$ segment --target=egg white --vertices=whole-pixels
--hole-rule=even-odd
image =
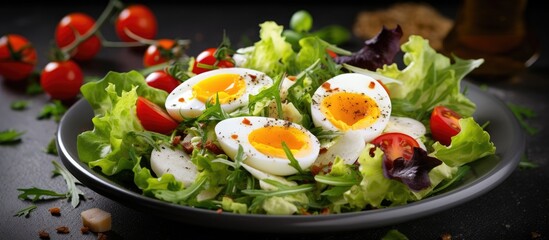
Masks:
[[[313,101],[311,108],[311,114],[314,125],[327,130],[336,131],[356,131],[360,132],[365,142],[369,142],[382,133],[389,121],[391,110],[391,102],[388,93],[380,83],[371,77],[362,74],[354,73],[344,73],[336,76],[328,80],[317,89],[312,97]],[[351,93],[368,96],[370,99],[374,100],[380,114],[370,125],[363,128],[355,129],[340,129],[327,119],[321,109],[322,101],[327,97],[337,93]]]
[[[303,133],[307,138],[309,148],[305,155],[298,156],[294,156],[298,162],[300,167],[305,170],[309,168],[317,158],[320,148],[320,144],[318,140],[315,136],[302,126],[288,121],[273,118],[263,117],[252,117],[239,117],[226,119],[218,123],[215,128],[215,131],[219,144],[226,154],[233,160],[236,156],[238,151],[239,145],[241,145],[245,156],[244,163],[256,169],[271,175],[284,176],[295,174],[297,171],[294,167],[290,166],[290,161],[285,157],[278,157],[265,154],[256,149],[249,141],[248,136],[255,130],[268,126],[277,126],[294,128]]]
[[[167,111],[171,117],[178,121],[183,121],[184,119],[193,118],[200,116],[207,106],[204,102],[193,96],[193,87],[202,81],[211,77],[221,74],[230,73],[238,74],[245,79],[245,89],[243,94],[239,97],[228,102],[220,104],[222,109],[227,112],[231,112],[242,106],[246,106],[248,103],[250,94],[254,95],[258,93],[263,89],[273,85],[273,80],[263,72],[245,68],[221,68],[202,73],[194,76],[182,83],[171,92],[166,99],[165,106]],[[212,98],[215,99],[215,94]]]

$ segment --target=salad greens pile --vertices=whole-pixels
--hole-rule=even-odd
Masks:
[[[148,86],[140,73],[133,71],[123,73],[110,72],[101,80],[85,84],[80,90],[94,110],[93,129],[79,134],[77,143],[79,159],[109,177],[130,176],[132,182],[144,195],[176,204],[243,214],[335,214],[401,205],[428,197],[457,182],[469,163],[496,153],[488,133],[472,118],[476,105],[463,94],[459,83],[468,73],[482,64],[483,60],[450,59],[431,48],[428,41],[420,36],[411,36],[406,43],[400,46],[401,28],[383,29],[377,37],[366,42],[363,48],[356,52],[350,52],[313,35],[303,35],[297,48],[285,39],[283,26],[271,21],[260,24],[260,39],[251,46],[235,51],[244,61],[239,66],[262,71],[276,81],[274,85],[251,97],[248,106],[227,114],[216,104],[210,104],[200,117],[183,121],[171,136],[144,130],[136,115],[136,102],[140,95],[163,107],[168,93]],[[405,169],[422,176],[417,181],[427,181],[428,187],[413,189],[402,180],[387,177],[383,165],[383,151],[368,143],[355,164],[346,164],[337,156],[328,172],[313,172],[309,169],[299,169],[298,173],[292,176],[257,180],[241,166],[246,156],[241,150],[234,160],[205,148],[193,148],[190,159],[199,171],[194,182],[187,187],[168,173],[158,176],[151,170],[150,162],[151,152],[163,144],[181,147],[172,143],[175,137],[191,133],[203,142],[210,140],[215,143],[215,135],[212,131],[216,123],[224,119],[238,116],[265,115],[271,102],[281,107],[280,86],[284,76],[295,76],[295,84],[288,89],[286,100],[295,106],[300,124],[311,131],[323,142],[329,142],[338,136],[338,132],[322,131],[313,126],[311,116],[312,93],[326,80],[346,72],[366,74],[382,81],[390,93],[392,108],[391,116],[409,117],[422,122],[428,131],[422,138],[428,153],[422,159],[439,159],[441,163],[432,166],[419,160],[417,164]],[[461,130],[447,146],[433,140],[429,132],[429,119],[432,109],[438,105],[450,107],[462,116],[460,123]],[[401,50],[405,67],[401,69],[393,60]],[[337,53],[338,57],[331,57],[326,50]],[[269,184],[270,188],[260,188],[261,182]],[[188,70],[187,76],[194,75]],[[294,164],[290,156],[290,164]]]

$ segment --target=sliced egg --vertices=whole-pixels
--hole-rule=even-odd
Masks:
[[[360,154],[365,147],[367,142],[364,141],[360,132],[354,131],[348,131],[343,134],[335,139],[335,143],[331,145],[327,148],[325,150],[321,150],[319,155],[314,165],[319,167],[328,166],[334,161],[337,156],[343,159],[346,164],[353,164],[358,158]]]
[[[255,70],[244,68],[223,68],[202,73],[194,76],[182,83],[171,92],[166,99],[165,106],[170,116],[179,121],[189,118],[194,118],[200,116],[205,109],[208,101],[215,104],[216,96],[218,96],[221,107],[225,112],[231,112],[239,108],[248,104],[250,94],[254,95],[258,93],[263,89],[272,85],[274,81],[264,73]]]
[[[311,109],[311,114],[314,125],[327,130],[347,132],[348,131],[359,131],[365,142],[369,142],[382,133],[389,121],[391,110],[391,102],[388,94],[382,85],[374,79],[366,75],[355,73],[344,73],[336,76],[328,80],[319,87],[315,92],[313,96],[313,101]]]
[[[419,121],[412,118],[406,117],[401,117],[391,116],[389,122],[383,132],[398,132],[406,134],[410,136],[416,140],[422,149],[426,150],[425,144],[421,141],[421,137],[423,137],[426,133],[426,127]]]
[[[186,186],[188,186],[192,184],[196,178],[198,171],[196,167],[192,162],[190,156],[182,150],[177,148],[169,147],[171,146],[161,145],[157,151],[155,148],[152,152],[150,161],[153,172],[159,177],[166,173],[171,173],[175,179],[181,182]]]
[[[269,174],[280,176],[285,176],[294,174],[298,172],[295,168],[291,166],[282,144],[284,142],[298,163],[301,168],[305,170],[311,166],[319,154],[320,146],[318,139],[303,126],[287,121],[273,118],[263,117],[237,117],[223,120],[218,123],[215,128],[217,139],[221,147],[230,158],[235,159],[240,144],[245,155],[244,163],[254,168]]]

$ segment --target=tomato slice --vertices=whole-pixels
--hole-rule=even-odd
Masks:
[[[153,72],[148,75],[145,80],[149,86],[166,91],[166,92],[171,93],[181,82],[163,70]]]
[[[450,145],[451,141],[451,137],[457,135],[461,130],[459,123],[459,119],[462,117],[459,114],[445,106],[436,106],[433,110],[430,119],[430,128],[433,139],[445,145]]]
[[[138,118],[145,130],[152,131],[164,134],[169,134],[179,125],[175,120],[171,118],[167,112],[159,106],[147,99],[143,97],[138,97],[136,105],[136,113]]]
[[[414,148],[419,146],[418,142],[412,137],[408,135],[402,133],[396,132],[392,132],[388,133],[384,133],[380,135],[370,142],[380,148],[384,153],[388,160],[393,161],[398,158],[402,157],[406,160],[410,160],[412,157],[414,152]]]

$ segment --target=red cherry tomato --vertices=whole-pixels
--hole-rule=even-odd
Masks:
[[[138,36],[145,39],[155,39],[157,32],[157,22],[156,17],[150,8],[142,4],[132,4],[123,9],[118,16],[115,23],[115,29],[118,36],[122,41],[129,42],[136,42],[136,40],[130,36],[125,32],[125,29]]]
[[[72,13],[65,16],[58,24],[56,28],[55,39],[59,48],[62,48],[72,43],[76,40],[75,31],[81,36],[85,35],[89,31],[95,26],[95,20],[87,14],[81,13]],[[101,48],[101,41],[97,35],[94,35],[82,42],[70,54],[73,59],[81,61],[86,61],[91,59],[98,53]]]
[[[146,81],[149,86],[159,89],[163,90],[169,93],[173,91],[181,82],[174,77],[162,70],[161,71],[157,71],[150,74],[146,77]]]
[[[382,134],[371,141],[371,143],[381,148],[384,153],[388,159],[392,161],[402,156],[405,160],[409,160],[412,158],[414,151],[414,147],[419,147],[418,142],[412,137],[408,135],[402,133],[394,132]]]
[[[35,49],[29,41],[24,37],[17,34],[8,34],[0,37],[0,74],[7,80],[18,81],[26,78],[30,76],[36,64],[37,58],[37,54]]]
[[[164,134],[170,134],[178,125],[178,123],[168,115],[168,113],[162,108],[154,103],[143,97],[138,97],[136,105],[136,113],[139,120],[141,124],[145,130],[152,131]]]
[[[45,66],[41,73],[40,83],[43,89],[52,99],[63,100],[70,100],[76,98],[80,92],[80,88],[83,83],[83,74],[79,66],[71,60],[66,60],[68,61],[51,62]]]
[[[227,68],[234,67],[234,63],[231,60],[229,56],[228,56],[224,59],[219,60],[217,64],[215,66],[215,64],[217,60],[214,55],[214,54],[217,49],[215,48],[208,48],[200,53],[196,58],[193,65],[192,72],[196,74],[198,74],[211,70],[218,68]]]
[[[454,111],[444,106],[436,106],[433,110],[430,119],[430,129],[434,140],[438,141],[442,144],[446,145],[450,145],[451,141],[451,137],[457,135],[461,130],[459,119],[461,119],[460,115]]]
[[[172,50],[176,44],[175,40],[171,39],[161,39],[157,41],[157,44],[151,45],[148,47],[144,54],[143,61],[143,66],[147,67],[155,65],[166,62],[172,58]]]

